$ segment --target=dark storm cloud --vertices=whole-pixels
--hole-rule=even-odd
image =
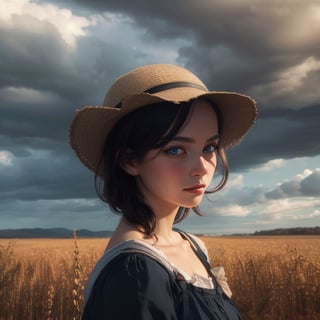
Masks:
[[[0,150],[11,152],[14,158],[14,167],[0,167],[1,175],[0,187],[1,193],[0,198],[13,200],[62,199],[66,198],[95,197],[93,186],[93,174],[81,165],[69,145],[69,125],[76,109],[88,104],[93,105],[98,105],[102,102],[106,88],[110,85],[112,80],[121,73],[127,71],[126,63],[130,64],[132,59],[127,52],[122,52],[114,45],[107,46],[91,37],[79,39],[77,52],[70,50],[57,34],[56,30],[52,26],[45,22],[36,21],[42,31],[38,33],[11,29],[0,28],[1,43],[0,50],[1,71],[0,76],[0,105],[1,109],[0,126]]]
[[[279,108],[270,110],[263,110],[258,117],[257,124],[249,132],[247,136],[242,142],[240,147],[236,147],[229,152],[231,166],[235,169],[247,168],[261,164],[270,160],[279,158],[288,159],[299,157],[312,157],[320,154],[320,145],[319,141],[320,133],[320,105],[314,105],[297,110]]]
[[[204,79],[211,91],[216,89],[245,91],[253,85],[257,85],[267,79],[273,79],[273,71],[291,63],[285,53],[285,45],[272,41],[273,34],[270,29],[281,25],[280,20],[270,14],[277,12],[295,15],[298,9],[284,6],[275,1],[273,9],[258,7],[253,4],[247,5],[236,4],[228,5],[213,1],[187,2],[183,1],[169,2],[160,2],[156,7],[149,1],[128,2],[116,1],[76,1],[69,4],[80,4],[99,9],[131,16],[132,22],[143,27],[147,34],[153,34],[155,44],[161,39],[180,37],[192,39],[192,45],[180,49],[178,58]],[[77,52],[68,51],[65,44],[58,35],[54,27],[48,23],[30,17],[22,19],[33,19],[32,23],[37,23],[41,29],[47,31],[40,34],[9,30],[2,30],[0,56],[4,69],[0,77],[3,86],[22,86],[46,91],[53,94],[58,102],[51,107],[42,110],[37,107],[34,112],[17,110],[9,106],[12,110],[10,115],[8,111],[3,111],[9,116],[8,123],[12,124],[14,119],[19,119],[16,133],[24,129],[22,124],[31,124],[33,118],[38,128],[45,118],[47,112],[51,122],[41,126],[48,129],[46,136],[51,128],[50,123],[66,128],[66,120],[71,118],[74,106],[101,103],[106,89],[114,78],[134,66],[134,57],[124,48],[114,46],[89,37],[79,40]],[[313,55],[320,49],[313,42],[313,47],[308,43],[303,52],[313,48]],[[282,51],[283,61],[276,58],[279,50]],[[264,52],[266,56],[256,55],[257,51]],[[296,62],[298,60],[300,52],[295,51]],[[275,23],[270,25],[268,19],[272,19]],[[268,64],[269,59],[274,62],[273,66]],[[263,104],[258,99],[258,104],[261,109]],[[27,102],[21,108],[28,109]],[[57,129],[54,134],[64,131]],[[16,22],[19,26],[19,20],[16,16]],[[241,54],[246,49],[246,55]],[[242,19],[235,19],[241,15]],[[261,114],[260,119],[265,115]],[[65,121],[61,121],[63,116]]]
[[[116,14],[123,18],[123,22],[139,32],[135,35],[139,41],[135,50],[128,43],[131,39],[120,36],[121,26],[110,41],[108,32],[92,27],[86,36],[77,38],[77,50],[71,50],[52,23],[31,16],[17,14],[12,16],[14,28],[0,28],[0,146],[0,150],[11,151],[13,166],[0,166],[0,201],[7,204],[8,216],[14,212],[21,217],[27,202],[30,219],[43,212],[68,211],[90,211],[90,204],[67,202],[63,205],[54,200],[95,197],[92,173],[82,166],[68,145],[68,127],[75,110],[85,105],[99,105],[102,101],[106,90],[115,78],[145,62],[152,60],[144,46],[153,52],[172,46],[177,55],[176,62],[187,67],[204,80],[210,90],[232,90],[255,94],[260,110],[256,126],[250,131],[240,146],[229,151],[232,172],[259,165],[272,159],[281,158],[288,159],[303,156],[312,156],[320,154],[319,133],[319,102],[313,103],[317,96],[320,75],[318,70],[302,73],[303,87],[296,87],[280,96],[276,96],[273,89],[282,89],[277,81],[283,72],[293,66],[301,64],[312,55],[315,66],[320,56],[318,42],[320,29],[308,24],[312,32],[305,31],[306,19],[301,19],[302,13],[310,12],[312,1],[274,1],[264,4],[251,2],[202,0],[198,1],[159,1],[155,4],[151,1],[82,1],[52,1],[63,7],[67,5],[75,12],[85,17],[92,12],[103,15],[103,11]],[[300,191],[310,195],[313,183],[318,181],[318,176],[311,176],[299,185]],[[238,193],[239,204],[248,205],[252,198],[257,199],[263,192],[258,190],[253,194]],[[294,188],[293,184],[281,187],[288,192]],[[100,215],[101,210],[98,205],[94,210]],[[33,31],[22,26],[33,25]],[[33,216],[33,207],[38,207]]]
[[[80,4],[84,7],[94,9],[100,12],[104,10],[131,17],[132,23],[145,29],[145,36],[147,40],[156,43],[161,39],[183,38],[190,40],[191,44],[179,49],[180,61],[192,70],[197,71],[211,88],[217,89],[246,91],[252,86],[261,84],[274,80],[281,70],[300,63],[308,56],[320,57],[320,49],[317,44],[320,34],[319,23],[316,17],[317,1],[274,1],[266,3],[251,1],[230,1],[226,2],[214,0],[186,1],[162,1],[155,4],[151,1],[136,1],[132,2],[95,0],[91,1],[78,0],[70,3]],[[308,22],[313,30],[305,28],[305,19],[301,18],[310,16]]]
[[[57,35],[57,31],[46,22],[37,22],[42,32],[38,33],[31,31],[23,31],[19,29],[0,29],[0,36],[2,40],[0,44],[0,58],[1,64],[0,87],[19,87],[32,88],[53,94],[59,98],[64,99],[66,103],[80,106],[87,103],[98,104],[102,102],[105,89],[123,68],[123,73],[126,69],[124,63],[119,63],[119,59],[131,63],[130,54],[120,50],[114,45],[107,45],[92,38],[79,39],[77,50],[70,50],[65,42]],[[66,106],[54,105],[61,108]],[[37,19],[31,17],[27,19]]]
[[[34,150],[28,155],[12,158],[12,166],[7,166],[3,171],[0,164],[1,175],[0,192],[0,197],[1,201],[7,199],[29,200],[46,199],[59,199],[95,197],[93,175],[81,165],[79,161],[70,153],[56,153],[49,151],[40,151]]]
[[[92,38],[79,39],[77,52],[70,50],[57,34],[56,30],[52,26],[45,22],[36,21],[42,31],[38,33],[16,29],[0,29],[1,42],[0,47],[1,70],[0,77],[0,104],[1,108],[0,127],[0,151],[5,150],[13,154],[13,166],[4,167],[0,165],[1,178],[0,185],[0,195],[1,201],[8,199],[12,200],[34,201],[41,199],[87,198],[95,196],[93,174],[81,165],[68,144],[69,139],[68,135],[69,125],[76,109],[86,104],[101,104],[106,88],[123,68],[123,72],[127,71],[124,61],[130,64],[132,58],[113,45],[106,46]]]
[[[294,66],[301,64],[310,57],[320,57],[320,49],[315,40],[320,33],[320,29],[316,28],[311,32],[303,28],[301,13],[310,16],[317,9],[315,1],[308,1],[304,3],[283,1],[272,1],[272,5],[266,5],[252,1],[248,2],[190,1],[159,2],[156,7],[149,1],[142,1],[126,3],[119,1],[87,1],[72,2],[100,12],[104,10],[131,17],[133,23],[144,29],[148,41],[156,43],[161,39],[184,38],[189,40],[191,44],[180,47],[178,60],[200,76],[211,90],[232,90],[256,94],[256,98],[260,112],[256,125],[244,140],[240,147],[230,151],[230,161],[234,169],[257,165],[273,158],[283,158],[287,159],[303,156],[314,156],[320,153],[318,139],[319,133],[319,108],[309,103],[307,94],[312,95],[316,89],[312,83],[319,83],[319,71],[314,71],[304,77],[305,87],[290,91],[284,96],[272,98],[276,90],[281,90],[282,83],[276,82],[282,73]],[[265,86],[264,95],[268,95],[267,99],[259,96],[260,91],[255,88],[260,86]],[[292,33],[293,28],[299,28],[300,32]],[[310,24],[318,21],[311,17]],[[300,110],[291,110],[296,108],[298,102]]]

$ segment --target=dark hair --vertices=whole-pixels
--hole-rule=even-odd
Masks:
[[[99,197],[105,202],[109,204],[111,208],[115,213],[122,214],[130,224],[143,228],[141,231],[148,235],[152,235],[156,222],[155,216],[152,210],[145,202],[136,182],[136,177],[129,174],[123,169],[123,165],[137,161],[142,161],[147,152],[153,149],[161,149],[170,142],[174,136],[176,136],[187,119],[193,106],[193,101],[178,104],[169,102],[162,102],[140,108],[128,114],[121,118],[111,131],[106,140],[102,154],[101,160],[95,176],[95,181],[96,191]],[[223,148],[218,147],[218,155],[223,166],[223,177],[219,184],[212,190],[207,190],[206,193],[212,193],[218,191],[225,185],[228,175],[228,166],[226,156]],[[180,207],[175,218],[175,224],[183,219],[189,214],[190,208]],[[222,124],[218,109],[210,102],[217,114],[219,131],[221,132]],[[196,206],[193,210],[199,215],[202,215]],[[100,178],[98,173],[102,173]]]

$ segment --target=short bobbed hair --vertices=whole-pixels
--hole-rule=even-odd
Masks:
[[[101,159],[95,175],[95,185],[97,194],[104,202],[108,203],[113,212],[121,215],[132,225],[138,228],[144,233],[149,236],[153,235],[156,224],[155,214],[147,203],[146,203],[137,183],[136,177],[129,174],[123,169],[124,165],[130,163],[143,161],[146,154],[153,149],[162,149],[177,135],[185,123],[194,105],[194,100],[177,104],[169,102],[162,102],[140,108],[128,114],[119,120],[110,133],[104,145]],[[228,164],[224,149],[218,145],[217,151],[218,161],[222,166],[222,178],[216,187],[211,190],[207,190],[206,193],[213,193],[223,188],[227,181],[228,175]],[[175,218],[175,223],[182,221],[189,214],[190,208],[180,207]],[[210,100],[209,102],[216,114],[218,121],[218,131],[221,132],[223,124],[219,115],[219,110]],[[202,215],[198,207],[191,208],[196,214]]]

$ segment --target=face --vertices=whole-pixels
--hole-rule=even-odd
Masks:
[[[145,200],[151,207],[156,215],[159,211],[163,214],[175,211],[181,206],[189,208],[197,206],[201,202],[204,192],[209,185],[213,177],[217,163],[216,152],[216,147],[218,143],[218,126],[216,114],[208,102],[200,100],[195,102],[188,119],[185,124],[175,137],[161,150],[157,149],[149,151],[142,161],[130,167],[131,172],[127,171],[131,174],[136,176],[140,190],[144,196]]]

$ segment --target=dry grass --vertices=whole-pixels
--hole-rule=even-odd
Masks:
[[[320,291],[320,237],[249,237],[247,238],[208,238],[204,239],[209,249],[211,260],[217,264],[225,266],[229,284],[234,294],[233,298],[246,319],[261,319],[265,320],[272,319],[289,319],[293,320],[306,319],[312,320],[320,319],[320,307],[319,303]]]
[[[307,320],[320,319],[320,237],[222,237],[203,237],[208,248],[212,264],[216,266],[223,265],[227,273],[229,285],[232,289],[234,300],[243,314],[245,319]],[[83,305],[83,286],[90,271],[106,246],[107,239],[52,240],[48,239],[32,240],[26,239],[12,241],[0,240],[0,320],[41,319],[51,320],[56,319],[62,320],[79,319]]]

